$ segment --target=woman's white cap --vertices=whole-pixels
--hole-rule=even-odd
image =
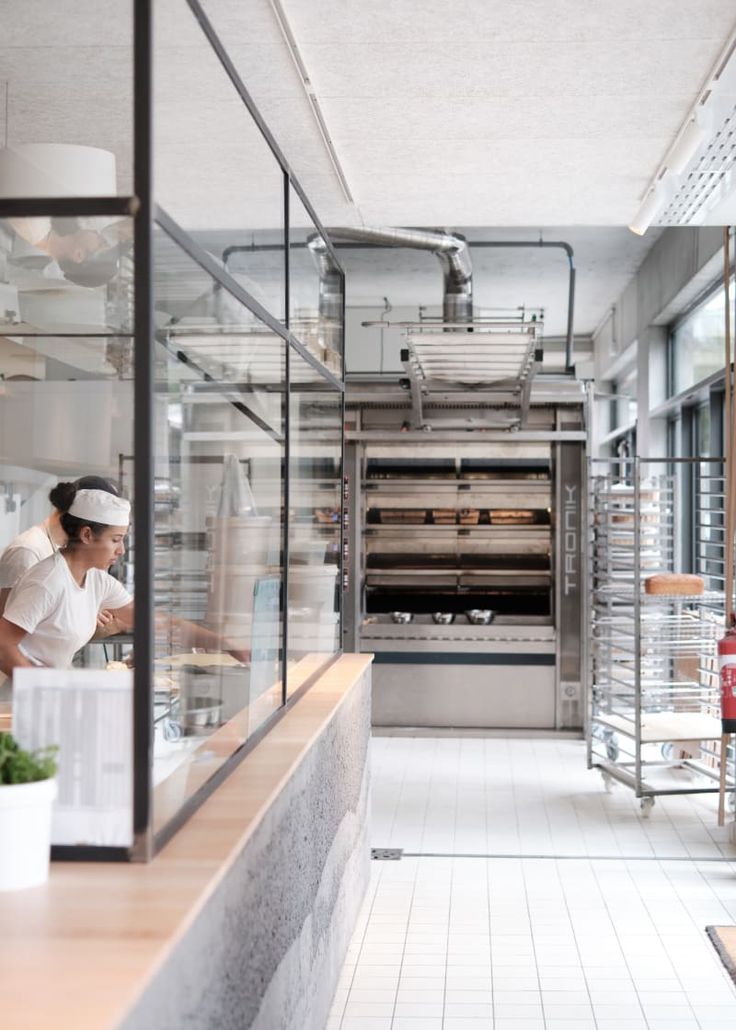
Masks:
[[[129,501],[103,490],[91,489],[83,489],[77,491],[68,513],[77,518],[104,525],[113,526],[125,526],[129,525],[131,505]]]

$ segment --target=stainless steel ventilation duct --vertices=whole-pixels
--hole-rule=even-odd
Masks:
[[[360,228],[334,227],[326,230],[331,238],[383,246],[425,250],[435,253],[442,265],[444,285],[443,306],[443,321],[451,323],[471,322],[473,317],[472,290],[472,268],[467,241],[461,236],[439,231],[402,228]],[[338,301],[342,303],[340,276],[333,265],[331,256],[321,237],[315,236],[308,241],[308,245],[318,266],[320,274],[320,312],[326,317],[339,317]]]

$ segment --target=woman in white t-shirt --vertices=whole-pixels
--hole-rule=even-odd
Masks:
[[[116,631],[132,631],[134,619],[133,597],[107,571],[123,554],[130,516],[130,502],[103,490],[77,490],[68,512],[61,515],[61,526],[68,538],[64,547],[31,568],[11,591],[4,614],[0,619],[0,671],[10,678],[16,667],[44,666],[55,668],[70,668],[75,653],[94,636],[99,614],[103,609]],[[223,637],[205,628],[163,613],[157,613],[156,622],[161,631],[176,630],[181,645],[227,652],[241,662],[250,660],[249,652],[231,644]]]
[[[83,489],[101,490],[117,495],[116,489],[104,478],[97,476],[84,476],[74,482],[61,482],[50,491],[49,500],[53,506],[53,511],[43,522],[26,530],[13,539],[0,556],[0,615],[3,613],[10,591],[27,571],[39,562],[53,554],[67,542],[67,536],[61,525],[61,517],[71,504],[77,491]]]
[[[129,593],[109,573],[109,568],[123,555],[130,515],[129,501],[104,490],[82,489],[76,492],[68,511],[60,516],[60,525],[66,536],[66,542],[61,549],[34,565],[11,591],[0,625],[0,670],[10,677],[14,668],[40,665],[57,668],[70,668],[75,652],[94,636],[100,609],[109,610],[118,627],[129,631],[133,624],[133,601]]]

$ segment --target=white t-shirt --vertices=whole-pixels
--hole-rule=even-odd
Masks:
[[[16,585],[24,573],[36,564],[54,553],[56,549],[42,524],[32,527],[18,535],[5,549],[0,557],[0,588],[10,588]]]
[[[26,656],[52,668],[69,668],[76,651],[91,639],[96,629],[97,614],[101,608],[118,609],[128,604],[133,599],[123,586],[108,573],[95,568],[88,570],[83,587],[76,582],[64,557],[59,551],[32,567],[11,591],[4,613],[4,618],[28,633],[19,647]]]

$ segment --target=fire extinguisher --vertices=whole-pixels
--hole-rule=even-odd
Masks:
[[[736,733],[736,625],[732,618],[732,624],[718,644],[719,673],[720,677],[722,733],[727,734]]]

